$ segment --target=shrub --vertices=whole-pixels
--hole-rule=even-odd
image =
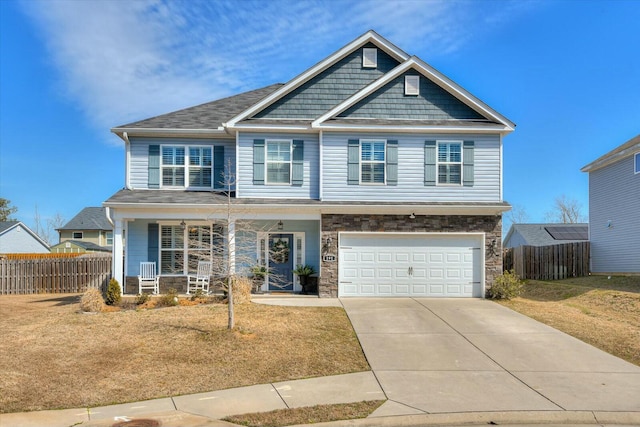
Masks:
[[[204,300],[206,299],[206,292],[202,289],[198,289],[191,295],[190,299],[191,301]]]
[[[245,276],[235,276],[229,279],[233,285],[233,300],[234,304],[241,304],[245,303],[250,302],[251,298],[251,292],[253,287],[253,283],[252,279]]]
[[[162,307],[166,307],[175,306],[179,304],[178,299],[178,294],[176,288],[169,288],[167,292],[160,297],[157,302],[157,306]]]
[[[142,305],[146,303],[150,300],[150,295],[147,293],[140,293],[142,294],[138,294],[135,300],[135,304],[138,305]]]
[[[80,302],[80,309],[84,312],[92,312],[96,313],[102,311],[104,305],[104,301],[100,290],[93,288],[89,288],[82,296]]]
[[[524,284],[514,270],[506,271],[502,274],[496,277],[492,286],[487,293],[490,299],[510,299],[518,296],[522,293]]]
[[[118,282],[114,277],[109,282],[107,289],[105,301],[106,305],[118,305],[121,300],[121,290],[120,286]]]

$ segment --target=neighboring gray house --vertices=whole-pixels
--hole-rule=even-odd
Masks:
[[[620,146],[580,169],[589,174],[589,213],[591,252],[591,271],[595,273],[640,273],[640,134]]]
[[[102,207],[86,207],[63,226],[57,229],[59,236],[59,243],[52,248],[57,252],[65,252],[64,249],[71,249],[72,252],[83,251],[82,248],[93,248],[100,247],[104,250],[110,251],[113,244],[113,227],[106,215],[106,208]],[[73,248],[68,247],[64,244],[68,241],[91,243],[94,245],[73,245]]]
[[[502,273],[501,228],[502,213],[511,208],[503,199],[503,138],[515,129],[515,124],[419,58],[410,55],[376,33],[370,30],[285,84],[276,84],[216,101],[113,128],[113,132],[125,142],[125,187],[103,202],[114,225],[113,274],[127,292],[137,292],[136,279],[142,262],[156,262],[161,290],[171,285],[184,289],[185,274],[194,272],[201,257],[214,258],[224,249],[232,272],[246,272],[248,267],[231,248],[243,248],[253,263],[268,267],[272,273],[263,282],[262,291],[296,292],[302,289],[292,271],[297,264],[310,264],[319,273],[318,288],[321,297],[367,296],[482,297],[496,275]],[[233,175],[229,210],[222,176],[226,172]],[[255,230],[236,232],[244,219],[255,223]]]
[[[5,221],[0,223],[0,254],[29,253],[49,253],[50,249],[47,243],[20,221]]]
[[[530,246],[547,246],[568,243],[589,241],[588,228],[588,224],[581,223],[571,224],[547,223],[549,224],[512,224],[504,240],[503,246],[506,248],[511,248],[525,245]]]

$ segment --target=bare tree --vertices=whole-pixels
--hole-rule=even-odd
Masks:
[[[506,216],[509,221],[514,224],[527,223],[529,220],[529,216],[525,208],[521,205],[513,204],[511,210],[507,212]]]
[[[34,220],[34,232],[46,242],[50,245],[55,244],[56,236],[56,229],[61,227],[67,222],[64,218],[60,213],[56,213],[53,217],[46,220],[46,227],[43,223],[39,212],[37,204],[35,207]]]
[[[581,205],[574,199],[567,198],[564,194],[561,196],[556,198],[553,208],[546,213],[546,221],[554,223],[575,223],[586,222],[586,217],[582,212]]]

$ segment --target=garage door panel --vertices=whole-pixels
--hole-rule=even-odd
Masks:
[[[469,297],[482,295],[481,270],[481,251],[472,249],[481,246],[481,236],[448,236],[444,237],[423,234],[409,235],[402,235],[378,233],[370,234],[343,233],[341,237],[339,264],[339,296],[422,296],[445,297]]]

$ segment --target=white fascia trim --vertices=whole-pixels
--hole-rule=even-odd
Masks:
[[[317,132],[317,130],[313,129],[309,126],[288,125],[266,124],[259,125],[236,125],[233,129],[237,131],[278,131],[301,132]]]
[[[418,58],[414,56],[409,59],[374,82],[338,105],[313,122],[311,127],[319,127],[325,121],[335,116],[384,86],[397,77],[410,69],[416,70],[468,106],[473,109],[481,112],[498,122],[503,124],[506,130],[510,132],[515,129],[515,125],[506,118],[448,78]]]
[[[505,134],[509,133],[513,130],[503,126],[497,125],[494,127],[471,127],[449,126],[436,125],[430,126],[402,126],[380,125],[340,125],[322,124],[316,129],[321,129],[327,131],[348,131],[377,132],[381,131],[388,132],[396,132],[417,133],[430,132],[453,133],[481,133],[494,134],[496,133]]]
[[[288,82],[279,89],[258,103],[245,110],[222,125],[229,128],[234,128],[238,122],[262,110],[267,106],[298,87],[307,81],[344,57],[352,51],[369,42],[373,42],[391,56],[401,61],[406,61],[409,57],[409,55],[379,35],[375,31],[370,30],[350,43]]]
[[[112,128],[111,131],[122,138],[124,133],[127,133],[129,137],[134,136],[142,137],[167,136],[175,137],[177,136],[198,137],[202,138],[207,137],[224,136],[228,135],[226,129],[220,127],[216,129],[183,129],[161,128]]]
[[[640,143],[638,143],[619,151],[612,154],[610,153],[590,163],[582,168],[581,169],[582,172],[591,172],[602,168],[609,165],[617,162],[629,156],[633,156],[640,151]]]

